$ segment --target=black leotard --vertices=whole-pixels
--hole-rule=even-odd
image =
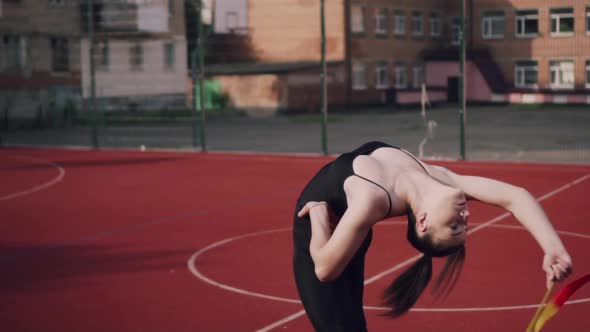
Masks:
[[[315,273],[314,263],[309,251],[309,245],[311,238],[311,221],[308,215],[299,219],[297,213],[308,201],[325,201],[336,216],[342,217],[347,208],[347,201],[343,186],[345,180],[351,176],[358,176],[380,187],[387,192],[381,185],[355,174],[353,168],[353,160],[360,155],[367,155],[382,147],[398,148],[381,142],[369,142],[351,152],[343,154],[319,170],[306,186],[298,199],[295,210],[293,232],[294,252],[293,261],[294,273],[298,291],[306,312],[316,331],[340,332],[349,331],[360,332],[367,331],[363,308],[364,269],[365,255],[372,239],[372,230],[368,233],[362,244],[339,277],[329,282],[320,282]],[[389,204],[391,210],[391,198],[388,192]]]
[[[338,217],[342,217],[347,208],[347,201],[343,186],[345,180],[351,176],[357,176],[380,187],[387,193],[389,200],[389,208],[388,215],[391,208],[391,198],[388,192],[379,184],[356,174],[353,169],[353,162],[356,157],[360,155],[367,155],[379,148],[386,147],[397,148],[382,142],[369,142],[351,152],[342,154],[336,159],[323,167],[309,182],[299,197],[296,210],[300,209],[304,204],[310,201],[325,201],[331,209]]]

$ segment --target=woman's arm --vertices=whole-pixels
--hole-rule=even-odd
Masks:
[[[329,239],[333,231],[334,227],[330,217],[330,213],[329,208],[326,202],[309,201],[298,213],[298,217],[302,217],[309,214],[311,222],[311,232],[312,234],[310,242],[310,253],[313,258],[319,249],[322,248]]]
[[[315,202],[308,202],[297,215],[301,216],[309,213],[311,221],[312,235],[310,245],[310,253],[314,262],[316,275],[320,281],[329,281],[338,277],[344,270],[363,242],[372,226],[383,214],[383,208],[375,204],[371,197],[374,192],[357,187],[352,194],[347,194],[348,207],[335,229],[330,222],[330,217],[328,205]]]
[[[459,175],[441,167],[435,167],[436,171],[443,174],[434,174],[442,176],[440,180],[448,182],[463,190],[469,198],[501,207],[512,213],[517,220],[530,232],[545,253],[543,264],[543,269],[547,274],[547,280],[548,284],[554,280],[560,281],[567,277],[572,271],[572,261],[557,233],[537,200],[525,189],[500,181],[482,177]]]

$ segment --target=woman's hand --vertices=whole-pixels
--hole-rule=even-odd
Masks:
[[[316,201],[308,201],[304,206],[298,213],[299,218],[309,214],[311,219],[316,223],[320,224],[322,228],[324,228],[331,234],[334,230],[337,224],[336,218],[329,208],[327,203],[323,201],[318,202]]]
[[[327,203],[323,201],[319,202],[315,201],[308,201],[298,213],[298,217],[302,217],[310,213],[310,212],[313,208],[324,205],[323,206],[327,209]]]
[[[573,267],[571,258],[565,249],[559,249],[557,250],[550,250],[546,252],[543,261],[543,269],[546,273],[547,277],[547,288],[549,288],[553,282],[561,282],[571,274],[573,270]]]

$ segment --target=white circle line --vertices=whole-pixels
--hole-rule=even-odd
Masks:
[[[56,163],[45,160],[30,157],[18,156],[16,157],[9,157],[15,159],[24,159],[30,161],[34,163],[48,165],[55,167],[58,171],[58,175],[50,180],[46,182],[23,191],[21,191],[3,196],[0,196],[0,201],[9,200],[43,190],[52,186],[61,181],[65,177],[66,170]]]
[[[249,291],[223,284],[209,278],[200,272],[196,267],[195,261],[201,254],[230,242],[244,238],[258,236],[267,234],[283,232],[291,230],[290,226],[289,228],[285,228],[266,231],[245,234],[219,241],[205,247],[193,254],[187,263],[189,269],[193,275],[209,284],[222,289],[237,293],[251,296],[261,298],[284,302],[301,304],[300,300],[278,297]]]
[[[281,302],[301,304],[300,300],[269,295],[250,291],[227,285],[216,281],[206,276],[197,269],[196,262],[199,256],[211,250],[237,240],[269,234],[289,231],[293,228],[289,227],[287,228],[275,229],[244,234],[218,241],[207,246],[194,253],[187,262],[188,268],[192,274],[202,281],[216,287],[232,292],[254,297],[267,299]],[[501,311],[530,309],[539,307],[539,304],[530,304],[528,305],[473,307],[441,308],[423,308],[417,307],[409,310],[416,312],[467,312],[490,311]],[[590,239],[590,235],[573,232],[556,230],[559,234],[588,239]],[[494,224],[487,227],[520,230],[527,230],[523,227],[514,225],[500,225]],[[568,305],[590,302],[590,297],[564,302]],[[406,223],[403,221],[388,221],[377,224],[377,226],[384,225],[401,225]],[[364,306],[364,310],[374,310],[383,311],[389,308],[374,306]],[[470,223],[477,226],[480,223]]]
[[[526,309],[535,309],[542,305],[539,304],[533,304],[529,305],[502,306],[490,307],[461,307],[439,308],[413,308],[409,311],[420,312],[468,312],[491,311],[504,311]],[[569,305],[590,302],[590,298],[581,298],[583,299],[572,300],[564,303]],[[364,309],[371,310],[380,310],[384,311],[390,309],[385,307],[365,306]]]

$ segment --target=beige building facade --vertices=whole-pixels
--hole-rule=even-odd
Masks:
[[[68,103],[82,109],[85,101],[90,95],[90,53],[88,39],[87,1],[75,0],[3,0],[0,21],[0,105],[6,117],[19,118],[44,117],[53,112],[59,112]],[[96,94],[101,109],[158,108],[181,106],[185,105],[187,73],[184,0],[125,1],[101,0],[93,2],[96,75]]]

